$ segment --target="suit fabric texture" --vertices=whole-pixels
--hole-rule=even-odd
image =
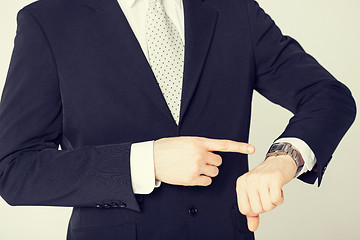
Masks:
[[[0,194],[10,205],[57,206],[74,206],[68,229],[67,240],[164,239],[235,239],[249,240],[255,237],[247,228],[246,219],[238,210],[235,190],[236,178],[248,171],[247,155],[236,153],[219,153],[223,159],[219,174],[208,187],[190,187],[170,185],[165,183],[148,195],[134,194],[132,190],[129,161],[131,143],[168,137],[195,136],[248,142],[252,97],[254,89],[271,101],[289,110],[294,114],[280,137],[296,137],[305,141],[315,153],[317,164],[315,170],[303,174],[300,179],[308,183],[321,182],[322,177],[336,147],[354,119],[356,110],[354,100],[349,89],[332,76],[291,37],[283,35],[272,19],[252,0],[183,0],[185,21],[185,61],[179,126],[175,123],[151,69],[123,13],[116,0],[40,0],[20,10],[18,16],[18,27],[13,54],[0,105]]]

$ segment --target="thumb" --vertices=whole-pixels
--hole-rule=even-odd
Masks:
[[[247,218],[248,229],[253,232],[256,231],[259,225],[259,216],[246,216]]]

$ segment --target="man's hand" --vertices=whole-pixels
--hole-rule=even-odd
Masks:
[[[181,136],[177,137],[164,138],[154,141],[154,154],[155,178],[166,183],[176,185],[193,186],[197,185],[202,186],[206,186],[210,185],[212,181],[211,177],[217,176],[219,172],[218,166],[222,164],[222,159],[220,155],[212,153],[212,151],[231,152],[236,152],[246,154],[252,154],[256,149],[251,145],[247,143],[238,142],[230,140],[214,139],[199,137]]]
[[[258,228],[259,222],[259,214],[272,210],[277,206],[283,203],[284,200],[282,188],[285,184],[292,180],[296,172],[297,168],[295,161],[288,155],[282,155],[280,156],[273,156],[268,158],[258,166],[249,172],[239,177],[236,183],[237,201],[240,212],[247,217],[248,227],[250,231],[254,231]]]

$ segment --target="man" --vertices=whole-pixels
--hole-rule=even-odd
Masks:
[[[74,207],[69,226],[68,239],[254,239],[253,231],[258,227],[260,214],[273,209],[283,201],[281,187],[296,176],[307,183],[319,183],[333,152],[355,117],[355,104],[350,91],[307,54],[295,40],[282,34],[268,15],[252,0],[221,1],[217,0],[118,0],[41,0],[22,9],[18,16],[18,30],[12,59],[0,106],[0,189],[2,197],[11,205],[41,205]],[[247,155],[254,152],[254,147],[247,143],[249,128],[252,93],[254,89],[272,101],[292,111],[294,115],[285,130],[272,145],[265,161],[248,173]]]

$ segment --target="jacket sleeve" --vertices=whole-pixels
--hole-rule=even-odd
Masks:
[[[60,91],[56,63],[47,39],[41,27],[31,13],[25,8],[18,13],[18,27],[11,61],[0,104],[0,195],[11,205],[36,205],[86,207],[124,207],[139,211],[139,207],[132,189],[130,173],[130,142],[91,146],[83,146],[75,149],[59,150],[59,144],[62,145],[63,138],[62,131],[62,121],[63,115]]]
[[[317,163],[313,170],[301,175],[300,179],[308,183],[314,183],[317,178],[319,187],[323,174],[338,144],[354,120],[356,113],[355,102],[349,90],[345,85],[338,81],[316,61],[313,57],[306,53],[296,40],[288,36],[283,35],[270,16],[263,11],[255,0],[247,0],[249,27],[251,33],[255,63],[254,89],[271,101],[291,111],[294,115],[284,131],[278,138],[287,137],[295,137],[301,139],[307,143],[313,151],[317,159]]]

